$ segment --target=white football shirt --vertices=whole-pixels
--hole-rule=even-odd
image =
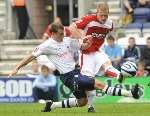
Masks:
[[[49,60],[53,63],[58,71],[62,74],[67,73],[75,69],[75,62],[73,57],[73,53],[74,49],[79,49],[79,44],[78,40],[69,38],[70,37],[64,37],[63,41],[62,42],[58,42],[51,38],[50,38],[43,43],[36,47],[32,53],[33,56],[37,57],[41,55],[47,55]]]

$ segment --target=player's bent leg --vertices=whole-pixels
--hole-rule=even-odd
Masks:
[[[102,66],[105,70],[105,75],[109,77],[112,77],[117,78],[118,82],[121,83],[123,82],[124,78],[120,71],[119,71],[115,68],[113,67],[111,61],[109,61],[105,62]]]
[[[81,78],[76,77],[76,78],[69,82],[68,83],[64,83],[69,89],[73,91],[73,93],[76,98],[71,98],[58,102],[50,102],[46,103],[46,105],[43,111],[46,112],[48,112],[52,110],[52,109],[59,108],[66,108],[77,107],[81,107],[86,105],[88,100],[87,101],[87,96],[85,92],[83,86],[84,86],[87,87],[87,85],[83,83],[86,82],[87,84],[86,78],[83,79]],[[82,86],[80,85],[84,85]],[[93,82],[94,84],[94,81]]]

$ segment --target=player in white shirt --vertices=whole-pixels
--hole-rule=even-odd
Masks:
[[[75,62],[73,58],[72,51],[72,50],[77,49],[86,49],[90,46],[90,42],[91,36],[87,36],[85,42],[80,45],[77,39],[73,39],[64,37],[63,31],[63,26],[59,24],[51,24],[52,38],[39,45],[39,46],[35,48],[33,52],[28,55],[18,63],[14,70],[9,74],[9,78],[10,77],[14,75],[18,72],[20,68],[24,66],[37,57],[41,55],[47,55],[49,59],[55,66],[60,73],[60,78],[64,85],[66,85],[73,93],[75,97],[76,98],[69,98],[60,102],[54,102],[50,101],[46,102],[46,105],[43,111],[45,112],[49,112],[54,108],[62,108],[79,107],[84,106],[86,105],[88,100],[87,99],[86,91],[90,91],[95,89],[99,89],[104,91],[107,94],[113,96],[119,96],[132,97],[139,100],[140,96],[139,92],[140,90],[138,84],[133,87],[132,90],[126,90],[121,88],[111,87],[93,78],[89,78],[85,75],[81,75],[79,71],[75,70]]]

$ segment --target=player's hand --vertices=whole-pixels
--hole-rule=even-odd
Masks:
[[[83,38],[83,43],[92,43],[92,35],[88,35],[84,37]]]
[[[11,73],[10,72],[8,76],[9,78],[17,74],[18,70],[16,69],[14,69]]]
[[[92,40],[92,36],[90,35],[88,35],[83,38],[83,42],[81,46],[81,50],[83,50],[87,49],[91,46],[93,41]]]

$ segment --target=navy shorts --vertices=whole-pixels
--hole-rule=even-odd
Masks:
[[[85,97],[87,97],[86,93],[84,92],[87,91],[94,90],[94,88],[95,80],[92,78],[90,78],[86,76],[80,74],[79,70],[74,70],[70,72],[62,75],[61,74],[60,79],[64,84],[66,86],[73,92],[74,96],[78,99]]]

